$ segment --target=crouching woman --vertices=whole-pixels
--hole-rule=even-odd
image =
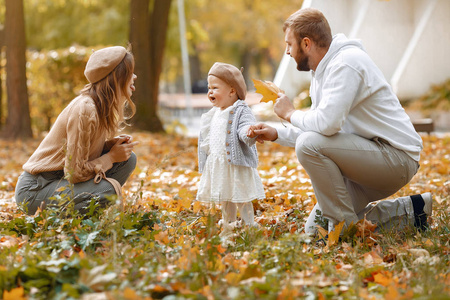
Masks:
[[[60,114],[49,132],[29,159],[23,166],[24,171],[20,176],[16,185],[15,198],[18,205],[23,207],[30,215],[35,214],[38,208],[44,209],[49,205],[61,205],[59,198],[66,199],[64,206],[72,204],[81,214],[85,214],[92,198],[102,206],[106,206],[110,195],[121,195],[121,189],[136,166],[136,157],[132,150],[137,143],[128,135],[114,136],[135,113],[135,106],[131,99],[136,77],[134,73],[134,58],[131,52],[123,47],[115,46],[95,51],[89,58],[84,73],[89,82],[80,93]],[[129,112],[127,117],[125,112]]]

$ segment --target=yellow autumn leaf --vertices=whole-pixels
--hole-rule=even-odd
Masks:
[[[125,299],[129,300],[136,299],[140,299],[140,298],[133,289],[132,289],[128,287],[127,286],[124,290],[124,294],[123,295]]]
[[[62,192],[68,188],[67,186],[63,186],[59,187],[56,191],[58,192]]]
[[[384,296],[386,300],[395,300],[400,299],[399,295],[398,288],[392,285],[388,286],[388,291]]]
[[[202,205],[199,201],[195,201],[193,207],[193,209],[194,213],[198,213],[201,209]]]
[[[163,244],[168,244],[169,242],[168,232],[166,231],[163,231],[159,232],[159,233],[155,235],[155,240]]]
[[[388,273],[378,273],[374,275],[374,282],[375,282],[383,286],[388,286],[391,284],[392,280],[391,275]]]
[[[192,198],[192,193],[186,188],[182,188],[178,193],[179,197],[183,199],[190,198]]]
[[[319,236],[320,238],[325,239],[328,234],[328,231],[322,227],[318,225],[316,225],[317,230],[318,228]]]
[[[191,205],[191,203],[192,201],[190,199],[186,198],[184,199],[182,199],[178,200],[178,209],[179,207],[178,211],[179,211],[183,210],[180,208],[189,209]]]
[[[241,278],[241,274],[236,273],[232,272],[230,272],[225,275],[225,279],[229,284],[233,285],[237,285],[239,282]]]
[[[327,246],[330,246],[335,244],[339,241],[339,237],[344,225],[345,221],[343,221],[341,222],[335,226],[334,231],[329,232]]]
[[[4,290],[3,296],[3,300],[19,300],[26,299],[26,297],[24,295],[24,291],[23,287],[17,287],[19,288],[15,288],[10,291],[8,291]]]
[[[252,79],[255,87],[256,89],[256,93],[263,95],[262,100],[261,98],[260,102],[264,102],[275,101],[278,97],[278,93],[282,92],[276,85],[269,81],[264,81],[256,79]]]

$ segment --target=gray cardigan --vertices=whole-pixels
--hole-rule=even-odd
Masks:
[[[237,100],[233,106],[234,108],[230,110],[228,119],[226,140],[225,144],[228,164],[239,165],[248,167],[257,168],[258,162],[258,156],[255,143],[257,139],[247,137],[247,133],[249,126],[256,123],[256,119],[248,105],[242,100]],[[207,157],[209,146],[209,134],[211,121],[215,111],[220,108],[215,107],[201,116],[201,127],[198,142],[198,148],[199,172],[202,174]]]

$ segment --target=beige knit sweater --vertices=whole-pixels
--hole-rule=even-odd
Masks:
[[[112,167],[113,163],[109,154],[101,155],[105,145],[106,135],[106,131],[100,129],[99,122],[95,105],[93,101],[90,97],[84,95],[80,95],[73,100],[60,114],[49,132],[27,162],[23,165],[23,169],[28,172],[35,175],[44,172],[60,170],[64,170],[66,177],[72,183],[84,182],[93,178],[97,175],[101,175]]]

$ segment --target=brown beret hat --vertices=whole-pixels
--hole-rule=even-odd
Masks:
[[[114,69],[123,59],[128,51],[124,47],[118,46],[114,46],[101,49],[93,52],[88,61],[84,72],[85,76],[90,83],[95,83],[101,80],[114,70]]]
[[[220,62],[216,62],[209,71],[208,75],[213,75],[224,81],[229,85],[236,90],[238,98],[242,100],[245,100],[247,89],[245,81],[241,71],[236,67],[232,65]]]

